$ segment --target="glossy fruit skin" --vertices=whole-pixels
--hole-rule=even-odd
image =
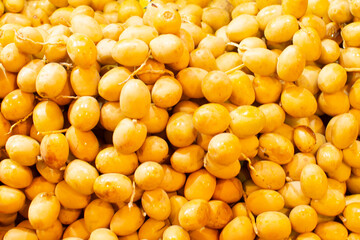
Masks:
[[[0,148],[0,223],[0,239],[77,240],[81,239],[100,240],[159,240],[275,240],[279,239],[316,240],[324,239],[349,240],[360,239],[359,219],[360,183],[360,72],[360,0],[179,0],[175,1],[51,0],[47,1],[0,0]]]

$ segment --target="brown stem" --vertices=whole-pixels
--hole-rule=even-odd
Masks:
[[[247,197],[245,192],[243,192],[243,194],[245,205],[247,212],[248,215],[252,224],[253,228],[254,231],[257,236],[258,234],[258,230],[256,224],[256,222],[254,216],[250,210],[247,205]]]
[[[344,69],[348,72],[360,72],[360,68],[346,68]]]
[[[21,123],[27,120],[33,113],[32,111],[31,113],[30,113],[22,119],[18,120],[18,121],[11,125],[9,132],[6,134],[11,134],[11,133],[16,126]]]
[[[125,83],[135,76],[146,64],[148,59],[149,59],[151,52],[150,50],[148,53],[148,55],[144,62],[134,71],[123,81],[117,84],[120,85],[121,85]]]
[[[4,75],[6,79],[7,80],[8,80],[8,76],[7,75],[6,70],[2,63],[0,63],[0,68]]]
[[[68,129],[66,128],[67,129],[62,129],[58,130],[48,131],[38,132],[38,134],[47,135],[49,134],[62,133],[66,132]]]
[[[133,207],[133,204],[136,192],[136,188],[135,181],[133,181],[132,188],[132,192],[129,203],[128,202],[128,207],[131,208]]]
[[[243,68],[244,66],[245,68],[245,64],[241,64],[233,68],[226,71],[226,72],[224,73],[229,74],[235,71]]]
[[[15,32],[15,37],[24,41],[28,41],[34,44],[45,45],[66,45],[66,43],[64,42],[38,42],[31,39],[23,36],[16,31]]]
[[[72,96],[60,95],[54,98],[57,99],[62,98],[67,99],[77,99],[80,97],[78,96]]]

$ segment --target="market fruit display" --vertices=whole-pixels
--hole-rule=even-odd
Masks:
[[[0,8],[0,240],[278,240],[360,240],[360,0],[72,0],[1,0]]]

